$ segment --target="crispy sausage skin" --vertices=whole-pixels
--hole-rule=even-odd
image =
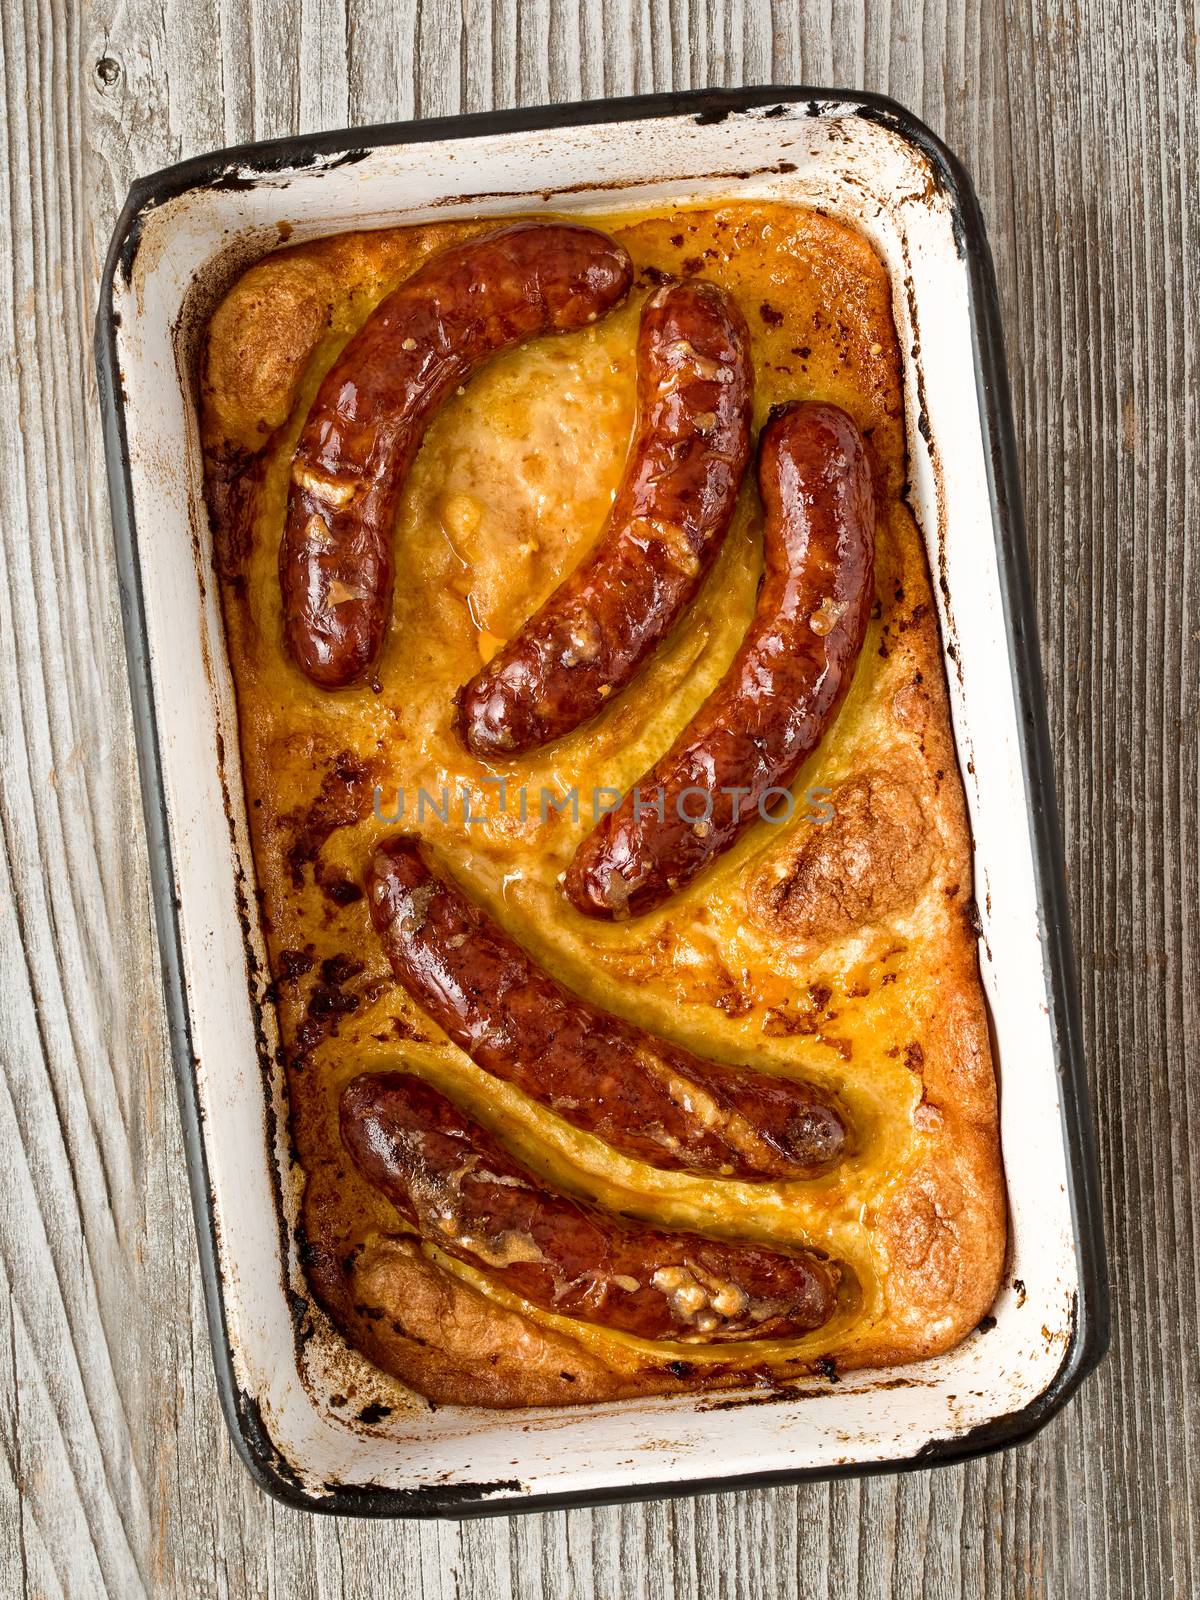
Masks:
[[[623,248],[592,228],[558,223],[520,223],[437,254],[382,301],[346,346],[318,389],[294,455],[279,566],[286,644],[297,665],[315,684],[328,689],[342,687],[372,672],[390,617],[394,572],[393,538],[400,494],[428,423],[439,404],[485,360],[516,343],[544,333],[579,329],[610,311],[626,296],[632,280],[632,264]]]
[[[430,868],[415,837],[397,834],[381,842],[373,856],[367,893],[373,922],[398,981],[458,1047],[486,1071],[512,1084],[568,1121],[625,1153],[657,1167],[760,1180],[807,1177],[827,1169],[847,1151],[847,1128],[835,1098],[806,1083],[701,1059],[589,1004],[557,982],[455,885]]]
[[[864,443],[855,423],[837,406],[794,402],[773,411],[761,436],[758,472],[764,515],[765,572],[754,619],[728,672],[666,754],[611,813],[603,817],[577,851],[565,878],[565,892],[580,911],[595,917],[618,919],[651,911],[694,878],[775,803],[786,803],[787,789],[830,725],[854,671],[874,598],[874,497]]]
[[[735,302],[712,281],[692,280],[665,285],[651,295],[643,308],[637,345],[638,424],[623,476],[603,532],[593,550],[488,665],[458,692],[456,724],[461,742],[482,760],[519,754],[563,736],[590,718],[632,680],[699,590],[728,530],[750,450],[752,372],[746,323]]]
[[[555,1192],[510,1157],[490,1134],[433,1087],[413,1075],[393,1072],[359,1076],[343,1092],[339,1108],[342,1139],[363,1173],[425,1237],[448,1254],[469,1263],[539,1308],[645,1338],[708,1342],[795,1337],[825,1324],[836,1309],[839,1268],[813,1253],[718,1240],[687,1232],[660,1232],[619,1219]]]

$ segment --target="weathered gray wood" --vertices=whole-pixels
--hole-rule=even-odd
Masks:
[[[92,0],[6,0],[0,8],[0,213],[9,219],[0,285],[0,882],[0,1136],[5,1154],[0,1184],[0,1587],[12,1595],[223,1596],[738,1597],[1093,1596],[1124,1600],[1200,1593],[1200,1158],[1188,1132],[1200,1108],[1200,1079],[1185,1046],[1200,1034],[1199,572],[1187,530],[1198,522],[1198,114],[1195,3],[824,0],[771,7],[753,0],[614,0],[602,7],[563,0]],[[863,85],[893,93],[945,134],[974,170],[992,231],[1010,352],[1097,1104],[1117,1302],[1113,1356],[1068,1412],[1022,1452],[934,1474],[463,1525],[383,1526],[311,1519],[272,1505],[254,1490],[227,1443],[212,1384],[158,985],[89,339],[99,266],[117,207],[133,175],[223,143],[346,123],[653,89],[769,81]]]

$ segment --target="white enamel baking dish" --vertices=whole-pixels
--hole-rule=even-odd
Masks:
[[[523,111],[283,140],[192,161],[138,182],[119,221],[102,285],[97,353],[164,980],[217,1375],[230,1429],[252,1473],[269,1492],[313,1509],[381,1515],[456,1515],[783,1481],[955,1459],[1029,1437],[1064,1401],[1102,1352],[1108,1335],[1102,1240],[1053,793],[1006,384],[990,261],[978,207],[964,170],[927,130],[895,104],[865,95],[762,88]],[[295,1254],[298,1178],[289,1168],[284,1098],[243,808],[236,720],[203,503],[194,378],[197,337],[216,299],[246,262],[278,245],[284,220],[294,241],[339,230],[448,217],[591,211],[737,195],[815,204],[863,229],[890,268],[904,363],[912,497],[935,579],[957,742],[975,839],[981,963],[994,1029],[1011,1218],[1009,1269],[990,1318],[953,1353],[916,1367],[809,1382],[801,1399],[754,1394],[655,1399],[568,1410],[500,1413],[414,1404],[342,1343],[310,1300]]]

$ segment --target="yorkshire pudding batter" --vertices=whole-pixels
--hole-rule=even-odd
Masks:
[[[813,211],[756,202],[586,220],[630,252],[636,279],[619,308],[575,330],[528,339],[482,366],[435,414],[400,495],[391,619],[371,678],[331,690],[310,682],[285,649],[278,560],[296,443],[322,378],[378,303],[438,251],[497,226],[454,223],[339,236],[275,252],[241,276],[212,317],[203,369],[203,444],[262,914],[286,1055],[293,1143],[306,1175],[301,1256],[315,1294],[348,1338],[382,1368],[435,1400],[498,1406],[578,1402],[908,1361],[949,1349],[981,1320],[997,1289],[1006,1236],[995,1088],[974,933],[970,845],[925,552],[904,498],[906,459],[900,364],[886,271],[860,234]],[[728,534],[702,589],[638,677],[574,732],[540,749],[479,761],[454,734],[455,699],[593,546],[615,497],[635,424],[635,341],[643,302],[670,278],[712,280],[732,296],[750,328],[756,436],[774,405],[811,399],[844,409],[865,438],[876,509],[873,610],[857,667],[833,724],[796,779],[792,820],[757,820],[726,854],[654,912],[608,923],[579,914],[559,881],[593,822],[593,792],[626,790],[664,754],[732,662],[755,611],[763,520],[751,467]],[[850,1137],[840,1161],[812,1175],[758,1180],[656,1166],[575,1125],[463,1055],[395,981],[364,894],[374,845],[399,831],[418,835],[449,876],[552,977],[582,999],[704,1060],[805,1080],[843,1108]],[[835,1313],[816,1330],[781,1338],[647,1337],[533,1304],[478,1265],[438,1249],[353,1161],[338,1131],[341,1092],[365,1073],[416,1073],[551,1190],[648,1229],[782,1248],[839,1283]]]

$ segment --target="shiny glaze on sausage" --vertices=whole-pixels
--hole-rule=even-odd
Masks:
[[[837,1265],[809,1252],[712,1239],[695,1233],[657,1231],[616,1217],[556,1192],[506,1153],[496,1140],[441,1093],[416,1076],[394,1072],[359,1076],[343,1092],[340,1104],[341,1138],[366,1178],[383,1192],[424,1238],[542,1310],[648,1339],[711,1343],[746,1339],[796,1337],[823,1325],[835,1311],[840,1273]]]
[[[858,659],[874,598],[874,496],[864,442],[854,422],[836,406],[795,402],[774,411],[761,435],[758,472],[763,507],[765,573],[753,622],[727,674],[660,761],[638,781],[619,807],[602,818],[577,851],[565,876],[565,892],[580,911],[595,917],[618,919],[654,910],[727,850],[760,815],[770,815],[770,803],[786,804],[788,788],[834,718]]]
[[[827,1169],[847,1151],[847,1128],[835,1099],[809,1083],[704,1060],[588,1003],[556,981],[454,884],[431,868],[414,836],[397,835],[384,840],[374,852],[367,888],[372,919],[397,979],[416,1002],[476,1064],[622,1152],[657,1167],[763,1180],[805,1177]]]
[[[603,532],[590,554],[457,697],[456,728],[464,745],[483,760],[519,754],[566,735],[596,714],[634,678],[698,592],[729,528],[750,449],[752,371],[746,322],[732,298],[715,283],[695,279],[662,286],[643,307],[637,344],[638,424],[623,476]]]
[[[437,254],[382,301],[345,347],[319,387],[294,456],[279,566],[286,644],[297,665],[316,684],[330,690],[372,673],[390,620],[394,574],[394,533],[401,491],[427,426],[439,404],[485,360],[516,343],[544,333],[581,329],[623,301],[632,281],[632,264],[623,248],[594,229],[559,223],[519,223]]]

